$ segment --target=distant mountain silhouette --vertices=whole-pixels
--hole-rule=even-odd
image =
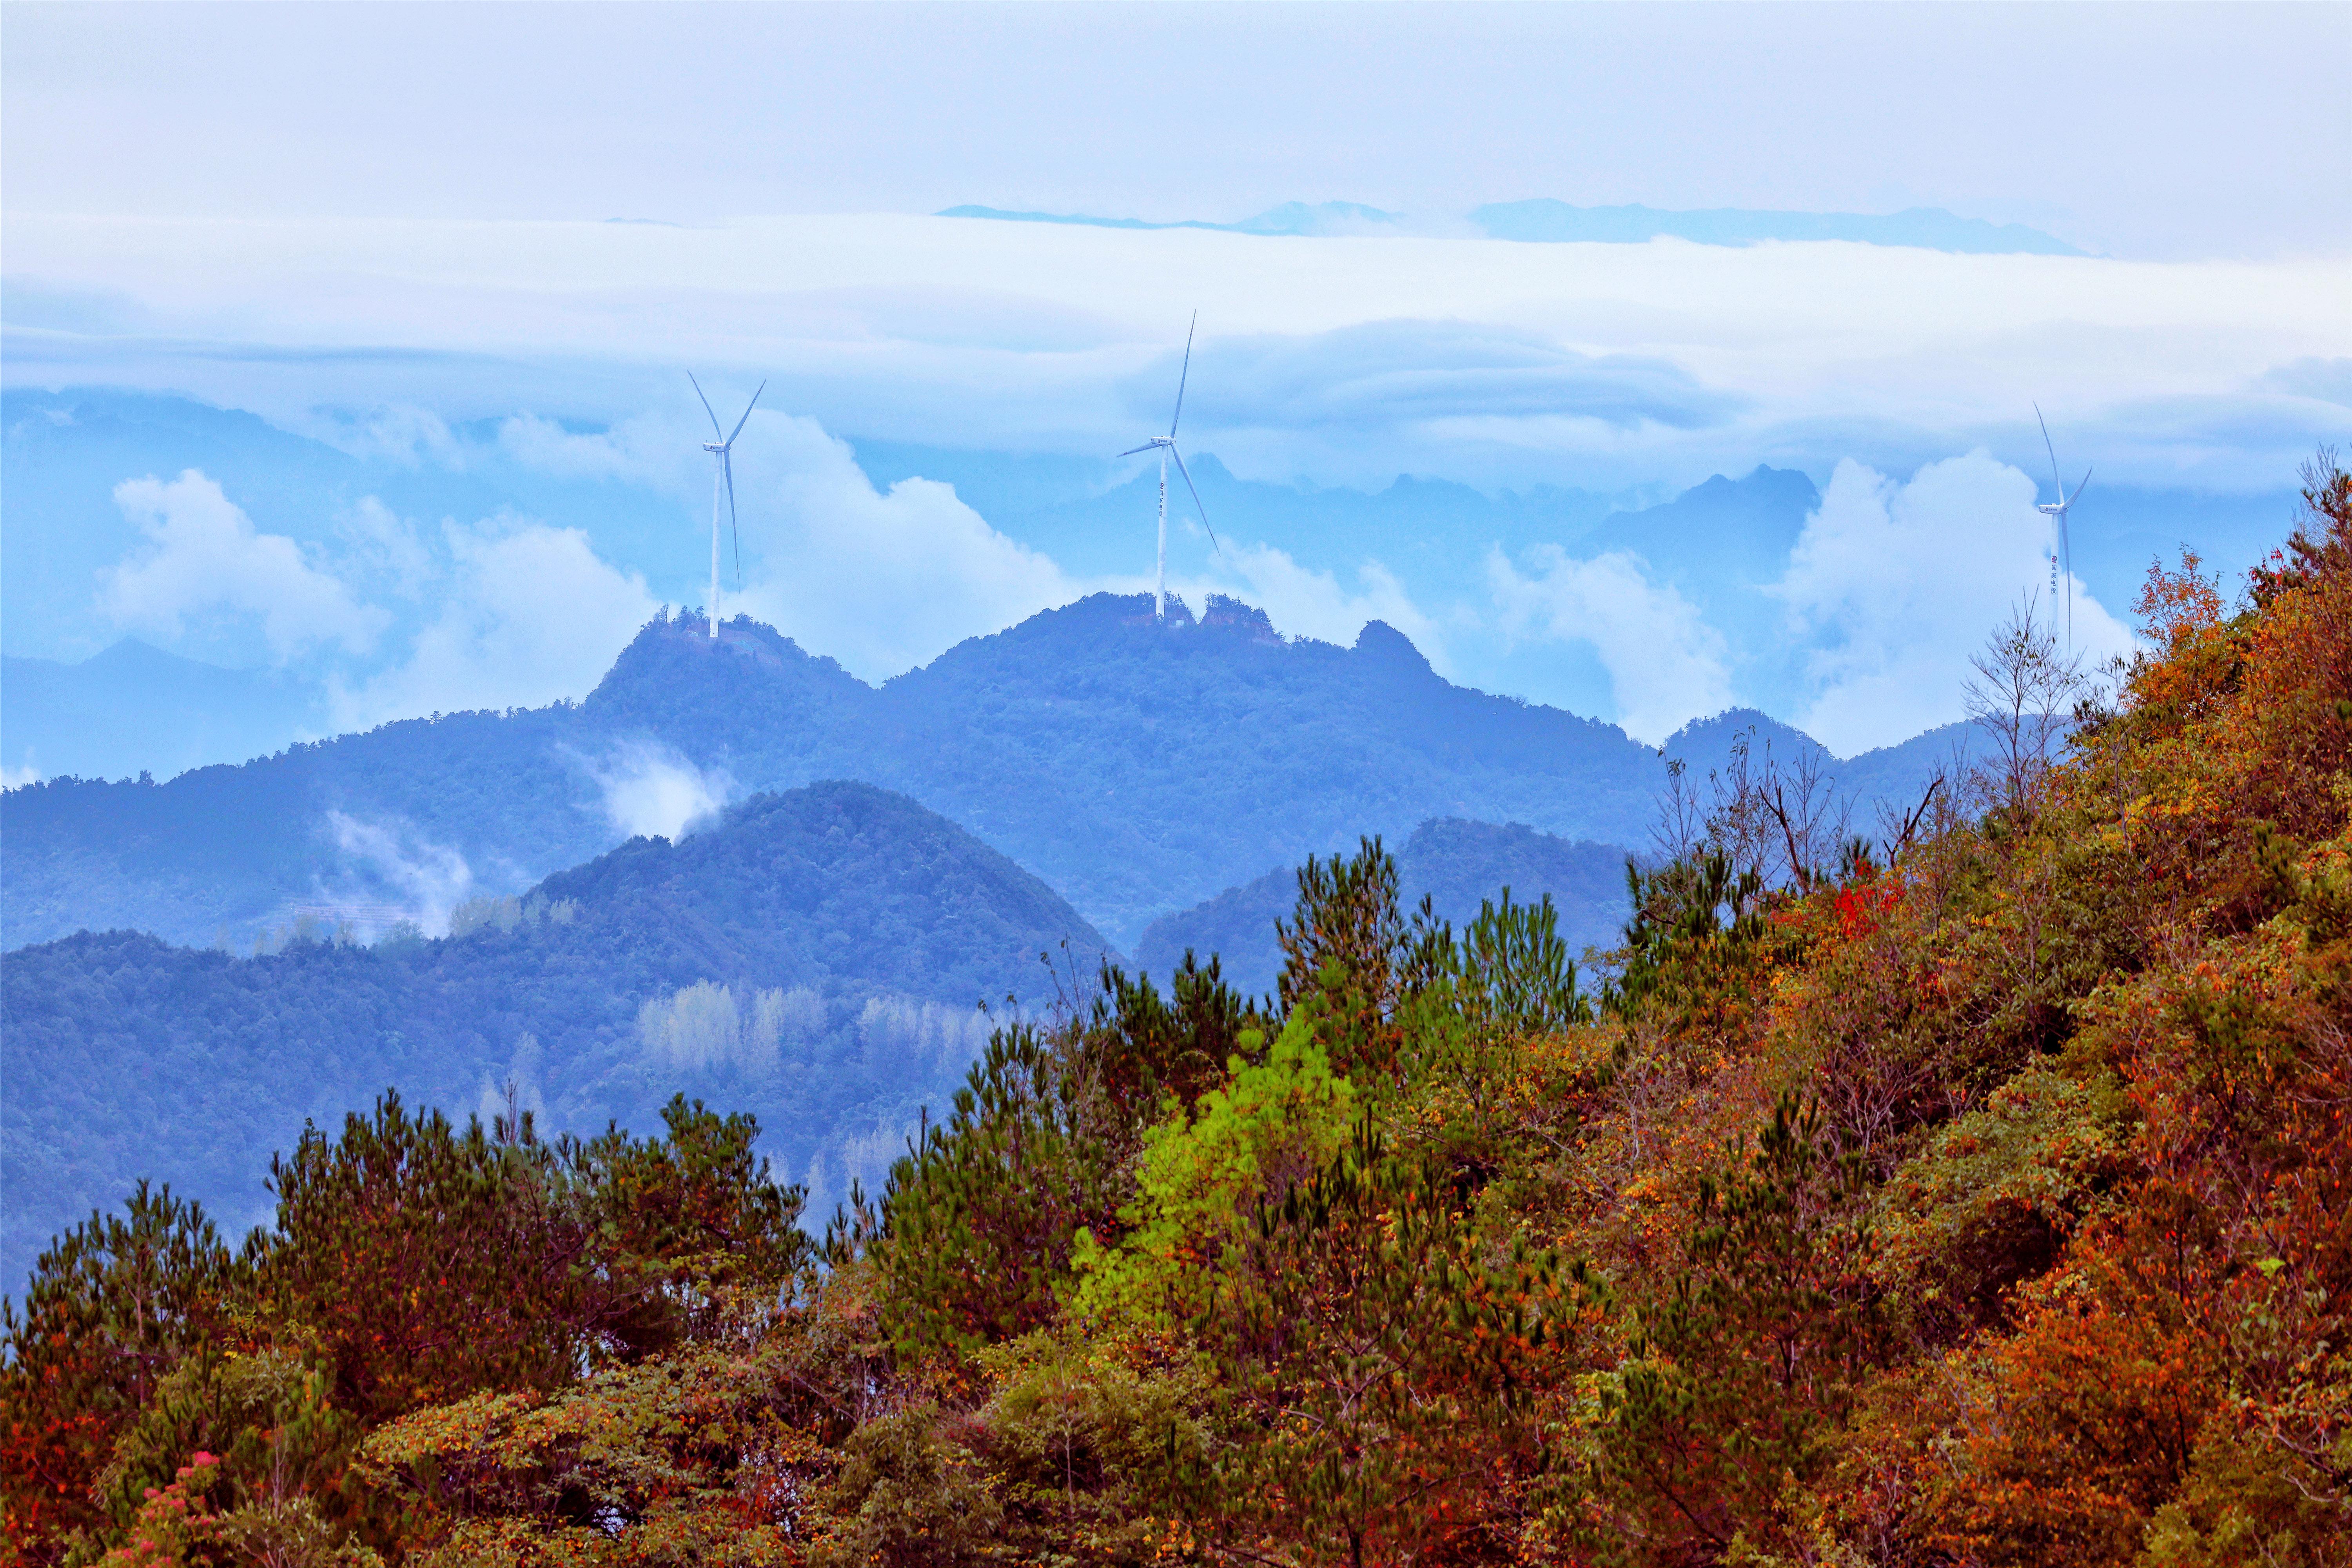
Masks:
[[[1051,1000],[1053,983],[1038,955],[1091,976],[1104,940],[1045,885],[935,813],[873,785],[833,783],[750,799],[677,843],[639,837],[521,896],[460,910],[461,937],[345,945],[318,928],[260,957],[176,947],[129,931],[87,934],[2,955],[0,1150],[0,1289],[11,1289],[39,1244],[80,1213],[115,1204],[138,1175],[167,1179],[239,1221],[257,1215],[269,1152],[290,1146],[306,1116],[334,1123],[388,1086],[459,1113],[497,1099],[507,1078],[557,1126],[594,1131],[611,1117],[639,1126],[677,1089],[754,1111],[796,1176],[844,1130],[895,1129],[954,1083],[989,1027],[975,1004]]]
[[[1964,253],[2082,256],[2084,251],[2026,226],[1963,218],[1940,208],[1909,208],[1888,216],[1742,209],[1663,210],[1639,205],[1579,207],[1549,198],[1481,205],[1470,215],[1471,221],[1496,239],[1638,243],[1667,236],[1709,245],[1745,246],[1768,241],[1844,241]]]
[[[289,734],[326,730],[324,689],[288,670],[227,668],[169,654],[134,638],[125,638],[78,665],[31,658],[0,657],[0,686],[6,693],[6,751],[0,766],[31,767],[45,776],[128,777],[148,771],[164,778],[204,765],[238,762],[276,750]]]
[[[1370,233],[1402,233],[1398,215],[1352,202],[1337,201],[1311,204],[1292,200],[1235,223],[1198,220],[1155,221],[1003,209],[967,204],[944,209],[932,216],[1134,230],[1195,229],[1262,236],[1321,237]]]
[[[691,617],[650,623],[584,703],[409,721],[159,784],[53,781],[0,795],[10,854],[0,872],[0,934],[9,945],[123,925],[195,943],[275,922],[299,901],[393,902],[421,898],[433,877],[501,892],[603,850],[622,836],[609,807],[616,770],[657,764],[730,780],[736,792],[851,776],[905,791],[1044,877],[1115,940],[1129,940],[1153,917],[1276,864],[1444,814],[1515,819],[1580,837],[1621,837],[1644,819],[1657,762],[1612,725],[1450,686],[1398,632],[1375,622],[1351,648],[1280,638],[1262,615],[1220,599],[1199,623],[1184,613],[1155,626],[1143,596],[1097,595],[953,649],[929,666],[872,689],[766,628],[738,619],[715,643]]]
[[[1746,246],[1766,241],[1843,241],[1973,253],[2081,256],[2084,252],[2041,231],[2019,225],[1965,218],[1940,208],[1913,208],[1885,215],[1746,209],[1664,210],[1636,205],[1583,207],[1548,198],[1483,205],[1469,215],[1469,221],[1491,238],[1525,241],[1639,243],[1669,237],[1708,245]],[[949,207],[933,216],[1134,230],[1195,229],[1266,236],[1331,236],[1415,233],[1399,215],[1349,202],[1306,203],[1293,201],[1231,224],[1194,219],[1160,221],[1003,209],[972,204]]]
[[[12,947],[86,929],[131,927],[192,944],[267,930],[301,903],[405,905],[425,915],[463,892],[509,892],[606,849],[638,826],[626,803],[648,777],[734,796],[828,778],[856,778],[908,794],[1043,878],[1116,943],[1130,942],[1154,919],[1279,866],[1443,816],[1517,823],[1572,839],[1643,844],[1663,764],[1612,725],[1451,685],[1391,626],[1370,623],[1351,647],[1283,638],[1258,611],[1216,597],[1198,621],[1179,605],[1154,625],[1146,596],[1096,595],[955,647],[929,665],[872,689],[766,627],[738,618],[714,641],[699,618],[656,618],[639,634],[585,702],[410,721],[156,784],[53,781],[0,795],[0,941]]]
[[[1811,758],[1840,795],[1853,802],[1852,830],[1857,836],[1874,837],[1876,803],[1906,808],[1915,805],[1929,780],[1940,773],[1951,773],[1974,747],[1982,762],[1982,734],[1966,721],[1940,726],[1897,744],[1840,760],[1806,733],[1755,710],[1735,709],[1685,724],[1664,743],[1664,755],[1685,762],[1694,784],[1704,787],[1708,773],[1728,768],[1735,744],[1746,743],[1751,764],[1760,767],[1768,756],[1777,764],[1789,765]]]
[[[1152,626],[1146,599],[1097,595],[961,647],[885,688],[885,696],[922,745],[902,751],[904,788],[966,824],[1061,889],[1115,938],[1133,938],[1151,918],[1276,865],[1352,845],[1366,831],[1400,835],[1433,815],[1522,821],[1574,837],[1621,839],[1645,822],[1659,767],[1654,754],[1611,725],[1453,686],[1437,676],[1408,639],[1381,621],[1366,625],[1353,647],[1278,639],[1261,616],[1216,599],[1199,626]]]

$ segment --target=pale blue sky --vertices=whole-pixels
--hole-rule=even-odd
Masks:
[[[2302,248],[2341,254],[2352,231],[2352,106],[2340,89],[2352,58],[2352,9],[2343,5],[10,5],[0,75],[0,171],[14,211],[299,216],[709,219],[779,212],[926,211],[962,202],[1170,217],[1235,218],[1283,200],[1351,200],[1437,217],[1488,202],[1546,195],[1580,204],[1882,211],[1916,205],[2039,226],[2086,248],[2128,257],[2271,256]]]

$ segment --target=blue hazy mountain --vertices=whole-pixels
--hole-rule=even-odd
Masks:
[[[230,669],[171,655],[134,638],[126,638],[79,664],[0,655],[0,710],[5,710],[5,750],[0,750],[0,767],[32,770],[44,776],[127,777],[149,771],[164,777],[209,764],[237,762],[278,751],[292,737],[322,733],[329,728],[326,693],[318,684],[289,669]]]
[[[1379,491],[1242,479],[1208,454],[1187,459],[1219,534],[1263,541],[1344,584],[1369,559],[1412,585],[1417,602],[1441,615],[1451,605],[1471,616],[1490,615],[1489,551],[1517,561],[1532,547],[1553,546],[1578,559],[1621,549],[1641,555],[1655,578],[1675,584],[1726,637],[1751,700],[1791,708],[1801,693],[1801,654],[1782,633],[1783,607],[1764,588],[1777,580],[1819,494],[1806,474],[1762,466],[1739,478],[1716,476],[1668,500],[1644,507],[1633,497],[1547,485],[1491,493],[1451,481],[1401,475]],[[946,479],[981,512],[1076,571],[1108,573],[1132,567],[1154,514],[1157,471],[1069,458],[1020,458],[861,440],[855,447],[862,468],[880,485],[919,475]],[[1455,679],[1487,690],[1521,691],[1540,686],[1550,701],[1582,711],[1606,711],[1615,699],[1607,671],[1580,647],[1491,645],[1456,651]],[[1188,504],[1171,510],[1171,527],[1193,527]]]
[[[1657,237],[1675,237],[1708,245],[1746,246],[1769,241],[1843,241],[1976,254],[2084,255],[2078,248],[2025,226],[1965,218],[1938,208],[1911,208],[1887,216],[1737,209],[1668,211],[1640,205],[1579,207],[1549,197],[1481,205],[1469,217],[1491,237],[1514,241],[1643,243]]]
[[[232,765],[203,768],[163,782],[54,779],[0,794],[0,825],[11,849],[0,865],[0,947],[45,940],[81,929],[135,928],[190,944],[226,936],[243,943],[287,921],[298,904],[401,906],[423,913],[473,891],[506,893],[609,848],[627,835],[604,807],[615,770],[692,767],[668,752],[646,760],[666,730],[682,724],[739,736],[747,760],[736,789],[786,788],[859,770],[829,767],[876,694],[829,660],[814,660],[782,637],[744,629],[697,666],[643,676],[651,640],[710,653],[709,644],[665,621],[639,638],[589,702],[399,721]],[[678,690],[641,689],[675,677]]]
[[[1292,200],[1235,223],[1182,220],[1162,222],[1003,209],[973,205],[952,206],[933,215],[938,216],[1093,226],[1134,230],[1197,229],[1265,236],[1321,237],[1398,231],[1399,215],[1351,202],[1301,203]]]
[[[735,795],[856,778],[911,795],[1045,879],[1116,943],[1131,942],[1155,918],[1307,856],[1349,847],[1366,832],[1400,837],[1433,816],[1517,823],[1571,840],[1642,846],[1664,769],[1658,753],[1611,725],[1446,682],[1400,632],[1375,621],[1349,647],[1283,637],[1260,611],[1214,597],[1197,621],[1180,601],[1156,624],[1147,597],[1097,595],[953,648],[929,665],[872,689],[766,627],[738,618],[715,641],[695,617],[658,617],[643,629],[585,702],[408,721],[158,783],[55,780],[0,794],[0,942],[11,946],[117,926],[183,942],[248,941],[310,905],[418,907],[464,892],[511,892],[617,842],[632,792],[660,784]]]
[[[584,702],[402,722],[159,783],[51,781],[0,795],[0,826],[11,848],[0,873],[0,942],[12,945],[121,925],[194,942],[280,923],[299,903],[375,904],[415,899],[431,879],[507,892],[612,845],[614,779],[663,768],[749,792],[849,776],[906,792],[1041,876],[1117,942],[1129,941],[1152,919],[1284,862],[1351,845],[1361,832],[1402,834],[1433,815],[1520,821],[1570,837],[1622,842],[1646,821],[1659,761],[1612,725],[1454,686],[1437,676],[1406,637],[1376,621],[1349,647],[1281,637],[1260,612],[1217,598],[1197,622],[1180,601],[1155,625],[1147,597],[1097,595],[953,648],[929,666],[872,689],[768,629],[739,618],[714,642],[699,619],[656,619]]]
[[[1458,482],[1402,474],[1377,490],[1248,479],[1234,475],[1213,453],[1187,454],[1188,467],[1221,536],[1264,541],[1313,569],[1347,574],[1366,559],[1379,560],[1437,597],[1479,585],[1484,551],[1490,542],[1513,552],[1536,542],[1577,548],[1610,513],[1639,505],[1633,496],[1546,485],[1492,493]],[[1132,570],[1156,509],[1157,469],[1145,465],[1055,457],[1018,457],[861,438],[853,445],[860,468],[880,487],[919,476],[953,483],[960,497],[996,525],[1076,572]],[[1171,527],[1194,527],[1189,497],[1181,509],[1171,504]],[[1811,493],[1804,475],[1786,475]],[[1759,493],[1761,505],[1781,499]]]
[[[907,751],[903,788],[971,827],[1062,889],[1115,940],[1131,940],[1152,919],[1275,866],[1353,845],[1361,833],[1403,834],[1433,815],[1522,821],[1570,837],[1621,840],[1647,818],[1659,762],[1614,726],[1454,685],[1436,675],[1408,638],[1380,621],[1368,624],[1351,647],[1280,637],[1260,611],[1213,597],[1197,626],[1188,614],[1154,626],[1146,599],[1096,595],[989,638],[974,639],[884,688],[885,700],[925,742]]]
[[[1639,205],[1580,207],[1553,199],[1540,198],[1484,205],[1469,214],[1470,221],[1491,237],[1513,241],[1639,243],[1667,237],[1717,246],[1747,246],[1769,241],[1843,241],[1976,254],[2084,255],[2080,249],[2031,226],[1960,217],[1944,209],[1917,207],[1884,215],[1737,209],[1662,210]],[[1293,201],[1235,223],[1192,219],[1162,221],[1012,210],[970,205],[950,207],[934,216],[1139,230],[1194,229],[1269,236],[1322,236],[1412,232],[1399,215],[1347,201],[1309,204]]]
[[[757,1113],[782,1163],[800,1177],[839,1131],[896,1131],[952,1087],[990,1026],[974,1004],[1035,990],[1042,951],[1090,972],[1106,946],[1098,934],[1037,879],[912,800],[863,784],[827,784],[746,801],[678,843],[637,837],[510,900],[473,905],[446,941],[397,937],[365,947],[304,931],[258,957],[195,950],[127,931],[89,934],[0,955],[0,1289],[12,1290],[40,1244],[93,1206],[112,1206],[139,1175],[168,1180],[236,1222],[257,1216],[269,1152],[289,1147],[306,1117],[331,1125],[387,1087],[460,1114],[499,1099],[507,1079],[557,1128],[595,1131],[610,1118],[644,1126],[674,1091]]]
[[[1400,844],[1393,844],[1402,905],[1411,913],[1427,896],[1435,914],[1460,929],[1507,888],[1517,902],[1534,904],[1548,894],[1555,903],[1559,931],[1572,952],[1615,944],[1627,914],[1624,869],[1629,851],[1618,846],[1565,839],[1525,826],[1444,818],[1424,822]],[[1160,917],[1147,929],[1135,947],[1136,963],[1148,973],[1166,973],[1190,951],[1203,960],[1214,952],[1228,981],[1251,994],[1271,992],[1284,963],[1274,925],[1295,913],[1297,869],[1281,866],[1190,909]]]

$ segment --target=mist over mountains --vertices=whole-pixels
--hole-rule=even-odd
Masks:
[[[1624,858],[1644,849],[1666,756],[1704,773],[1745,744],[1826,760],[1866,833],[1874,801],[1911,799],[1956,740],[1950,729],[1841,761],[1794,727],[1739,706],[1679,728],[1661,751],[1577,710],[1639,701],[1732,663],[1789,690],[1803,673],[1773,591],[1828,499],[1806,473],[1766,467],[1664,498],[1544,486],[1506,492],[1405,477],[1376,492],[1243,480],[1206,452],[1194,464],[1212,508],[1241,537],[1284,537],[1297,622],[1195,586],[1156,622],[1146,595],[1084,593],[871,681],[748,615],[710,628],[594,554],[586,528],[554,528],[506,510],[520,487],[596,530],[596,549],[672,551],[659,486],[620,468],[550,472],[528,443],[614,442],[536,424],[313,440],[250,416],[162,397],[9,394],[11,509],[33,508],[61,542],[7,576],[11,630],[89,636],[88,583],[194,660],[131,638],[82,663],[8,656],[4,760],[57,776],[0,794],[0,964],[16,1097],[0,1125],[0,1182],[19,1230],[0,1237],[0,1268],[140,1173],[170,1177],[236,1219],[258,1211],[257,1173],[306,1116],[331,1121],[386,1087],[462,1110],[513,1090],[564,1127],[644,1123],[678,1089],[756,1111],[786,1170],[829,1195],[881,1166],[985,1039],[991,1005],[1038,1008],[1124,951],[1160,977],[1190,948],[1264,990],[1298,862],[1381,835],[1400,853],[1407,888],[1460,923],[1499,889],[1554,898],[1571,945],[1608,944],[1622,920]],[[1097,463],[867,442],[824,458],[856,505],[985,515],[1097,581],[1132,551],[1151,481]],[[1328,589],[1369,559],[1386,560],[1433,598],[1489,596],[1580,703],[1536,703],[1480,689],[1465,670],[1508,673],[1368,574],[1337,603]],[[372,725],[351,716],[423,690],[432,658],[446,689],[523,697]],[[172,556],[261,563],[228,600],[173,597]],[[269,617],[274,584],[310,595],[309,641]],[[121,484],[162,449],[202,468]],[[1590,636],[1578,653],[1535,640],[1549,617]],[[637,629],[614,659],[604,628],[625,612]],[[490,593],[531,596],[523,631]]]
[[[0,392],[12,523],[0,585],[0,768],[8,776],[172,774],[400,718],[583,697],[661,603],[706,597],[708,485],[684,420],[586,424],[520,416],[448,423],[420,410],[316,411],[288,425],[184,399],[111,390]],[[1682,488],[1493,487],[1404,474],[1365,489],[1237,477],[1209,447],[1190,456],[1229,560],[1181,510],[1171,521],[1171,572],[1192,604],[1222,591],[1264,607],[1285,634],[1347,645],[1370,618],[1397,626],[1453,682],[1614,720],[1654,742],[1696,714],[1748,706],[1798,722],[1838,690],[1863,695],[1834,737],[1842,752],[1885,743],[1958,709],[1939,687],[2034,565],[2031,539],[1988,539],[1989,518],[2038,538],[2025,476],[1965,461],[1941,483],[1830,485],[1791,467],[1764,467]],[[740,455],[748,610],[874,683],[1097,587],[1133,592],[1150,558],[1153,473],[1105,458],[999,451],[868,437],[836,442],[814,424],[760,413]],[[2126,604],[2147,561],[2190,539],[2212,560],[2248,559],[2280,515],[2277,498],[2127,489],[2103,476],[2076,523],[2077,566],[2105,605]],[[1522,343],[1473,334],[1454,343],[1497,394],[1524,398],[1558,377]],[[1401,383],[1441,388],[1412,343],[1366,341],[1350,347],[1362,395]],[[76,664],[130,637],[213,670],[156,666],[188,699],[156,701],[162,673]]]
[[[937,1103],[1003,1013],[1056,1005],[1131,944],[1143,972],[1163,980],[1188,948],[1256,991],[1272,985],[1274,920],[1290,912],[1296,864],[1380,834],[1399,848],[1407,893],[1460,924],[1502,889],[1554,900],[1571,943],[1608,945],[1622,918],[1625,846],[1644,847],[1664,760],[1612,726],[1445,682],[1400,632],[1375,621],[1350,647],[1281,637],[1263,612],[1224,598],[1155,618],[1146,596],[1095,595],[981,639],[875,689],[758,623],[656,616],[583,702],[406,721],[160,782],[57,779],[0,794],[0,931],[10,1079],[24,1087],[0,1121],[0,1184],[23,1233],[0,1237],[0,1266],[140,1173],[163,1173],[230,1215],[257,1211],[257,1173],[306,1116],[331,1121],[387,1087],[449,1107],[526,1095],[560,1128],[646,1122],[672,1091],[711,1095],[756,1112],[785,1165],[824,1194],[879,1170],[923,1105]],[[1686,728],[1671,749],[1696,771],[1720,766],[1736,745],[1826,755],[1789,728],[1748,712]],[[1937,734],[1835,767],[1859,803],[1916,792],[1952,738]]]
[[[1629,846],[1644,843],[1662,759],[1613,726],[1453,685],[1437,676],[1405,637],[1375,621],[1349,647],[1281,637],[1262,612],[1220,598],[1196,621],[1179,601],[1154,625],[1148,598],[1102,595],[1038,616],[874,689],[741,617],[715,640],[694,616],[656,617],[583,702],[407,721],[161,782],[54,780],[0,795],[0,824],[12,847],[0,879],[0,941],[13,947],[87,929],[143,929],[181,943],[248,942],[309,907],[396,907],[429,922],[470,895],[514,892],[635,832],[674,832],[734,797],[830,778],[856,778],[908,794],[1041,877],[1120,947],[1158,916],[1370,832],[1400,837],[1432,816],[1520,823],[1563,837]],[[1906,794],[1936,759],[1902,751],[1857,761],[1853,776],[1874,793]],[[1811,743],[1755,715],[1786,746]],[[1701,727],[1681,747],[1709,745]]]

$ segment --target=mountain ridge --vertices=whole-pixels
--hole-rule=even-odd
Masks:
[[[510,1080],[551,1127],[595,1131],[610,1118],[642,1125],[679,1089],[757,1111],[775,1153],[798,1175],[839,1136],[915,1120],[917,1102],[943,1094],[986,1037],[987,1014],[1014,994],[1034,1006],[1051,991],[1041,952],[1091,971],[1108,945],[1058,894],[961,828],[905,797],[864,783],[831,782],[745,800],[677,841],[639,837],[509,899],[467,905],[453,937],[395,933],[368,947],[301,928],[252,956],[165,943],[143,932],[87,931],[0,955],[0,1075],[14,1087],[0,1101],[0,1278],[16,1279],[50,1232],[93,1206],[114,1204],[138,1175],[166,1177],[234,1222],[267,1209],[260,1174],[308,1118],[331,1127],[388,1087],[460,1112]]]
[[[1374,621],[1349,647],[1281,636],[1260,610],[1221,597],[1154,624],[1147,595],[1094,595],[950,648],[930,663],[872,688],[773,630],[738,616],[715,638],[688,613],[648,621],[583,701],[404,721],[155,784],[52,781],[0,795],[11,851],[0,871],[0,942],[13,948],[85,928],[137,927],[190,944],[268,929],[299,903],[400,903],[424,913],[473,893],[514,893],[643,829],[627,801],[663,791],[710,804],[830,778],[858,779],[904,794],[960,824],[1057,889],[1115,944],[1126,945],[1154,920],[1278,865],[1349,847],[1366,832],[1401,837],[1433,816],[1520,823],[1571,839],[1641,844],[1664,769],[1658,753],[1603,721],[1449,683],[1400,631]]]
[[[1468,225],[1490,238],[1523,242],[1644,243],[1663,237],[1715,246],[1839,241],[1968,254],[2019,254],[2078,257],[2087,253],[2046,233],[2020,224],[1962,217],[1943,208],[1914,207],[1885,214],[1733,208],[1658,209],[1637,204],[1580,207],[1550,197],[1485,204],[1467,214]],[[1009,209],[970,204],[942,208],[935,216],[1149,231],[1187,229],[1268,237],[1410,236],[1432,231],[1409,226],[1402,216],[1351,202],[1307,203],[1292,200],[1235,223],[1190,219],[1159,221]]]

